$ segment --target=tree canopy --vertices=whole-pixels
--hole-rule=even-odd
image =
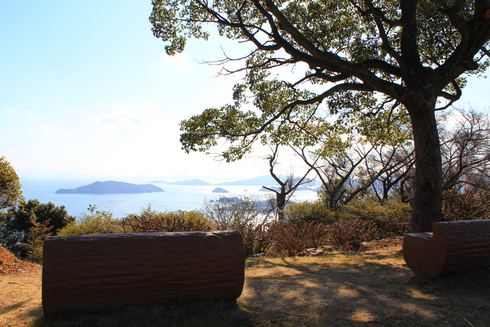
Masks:
[[[5,157],[0,157],[0,209],[8,208],[16,205],[22,195],[20,182],[19,178],[14,169]]]
[[[186,151],[205,151],[218,144],[220,138],[226,138],[232,145],[223,154],[227,160],[239,160],[255,141],[279,143],[286,141],[301,144],[331,144],[330,149],[341,146],[342,139],[331,137],[358,127],[373,132],[377,127],[393,125],[392,112],[405,112],[410,120],[415,147],[416,165],[413,229],[423,231],[430,230],[432,222],[441,219],[442,160],[435,111],[446,109],[460,98],[468,75],[483,73],[489,65],[490,15],[485,1],[455,0],[381,0],[296,0],[153,0],[153,10],[150,17],[154,35],[164,41],[166,52],[171,55],[182,52],[189,38],[207,39],[214,34],[209,25],[216,25],[220,36],[242,43],[247,53],[236,57],[226,55],[219,61],[228,73],[243,73],[243,80],[234,87],[234,103],[218,108],[208,108],[199,115],[182,122],[181,142]]]

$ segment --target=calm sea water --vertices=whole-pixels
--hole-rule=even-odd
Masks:
[[[170,185],[153,183],[165,190],[161,193],[131,194],[110,194],[102,195],[80,194],[55,194],[56,190],[62,188],[72,188],[91,183],[92,181],[40,181],[28,180],[22,182],[24,197],[28,199],[37,199],[43,202],[52,202],[58,205],[63,205],[72,216],[81,217],[87,212],[88,205],[94,205],[100,210],[108,210],[116,217],[123,217],[129,214],[138,213],[149,206],[154,210],[161,211],[190,210],[202,210],[209,201],[217,200],[221,197],[246,197],[257,200],[262,200],[273,197],[272,193],[260,191],[261,185],[252,186],[246,185],[221,186],[230,192],[221,195],[211,191],[220,185],[202,186],[190,186]],[[294,201],[314,200],[318,195],[313,191],[302,190],[297,192],[293,198]]]

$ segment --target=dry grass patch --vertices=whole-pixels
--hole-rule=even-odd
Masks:
[[[29,326],[42,315],[41,302],[41,267],[32,265],[30,270],[26,272],[7,274],[0,274],[0,327],[21,326]]]

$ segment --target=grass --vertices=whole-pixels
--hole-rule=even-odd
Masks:
[[[247,261],[246,282],[243,294],[235,306],[220,304],[201,304],[181,306],[159,306],[143,308],[127,308],[119,312],[85,315],[51,321],[43,321],[39,295],[39,271],[22,274],[0,276],[0,326],[185,326],[386,326],[449,326],[486,327],[490,325],[490,276],[488,270],[464,275],[452,276],[425,283],[417,282],[404,264],[399,251],[399,246],[391,246],[384,248],[371,250],[358,255],[334,252],[323,257],[283,258],[254,258]]]

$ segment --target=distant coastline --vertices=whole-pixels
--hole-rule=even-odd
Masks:
[[[167,180],[163,179],[159,179],[151,181],[151,183],[158,184],[168,185],[191,186],[218,186],[222,187],[239,185],[244,186],[272,186],[277,185],[277,181],[267,174],[263,176],[258,176],[246,179],[239,180],[225,181],[218,182],[216,181],[210,181],[202,179],[197,178],[191,179],[187,179],[172,181]],[[283,180],[289,176],[282,176]]]

